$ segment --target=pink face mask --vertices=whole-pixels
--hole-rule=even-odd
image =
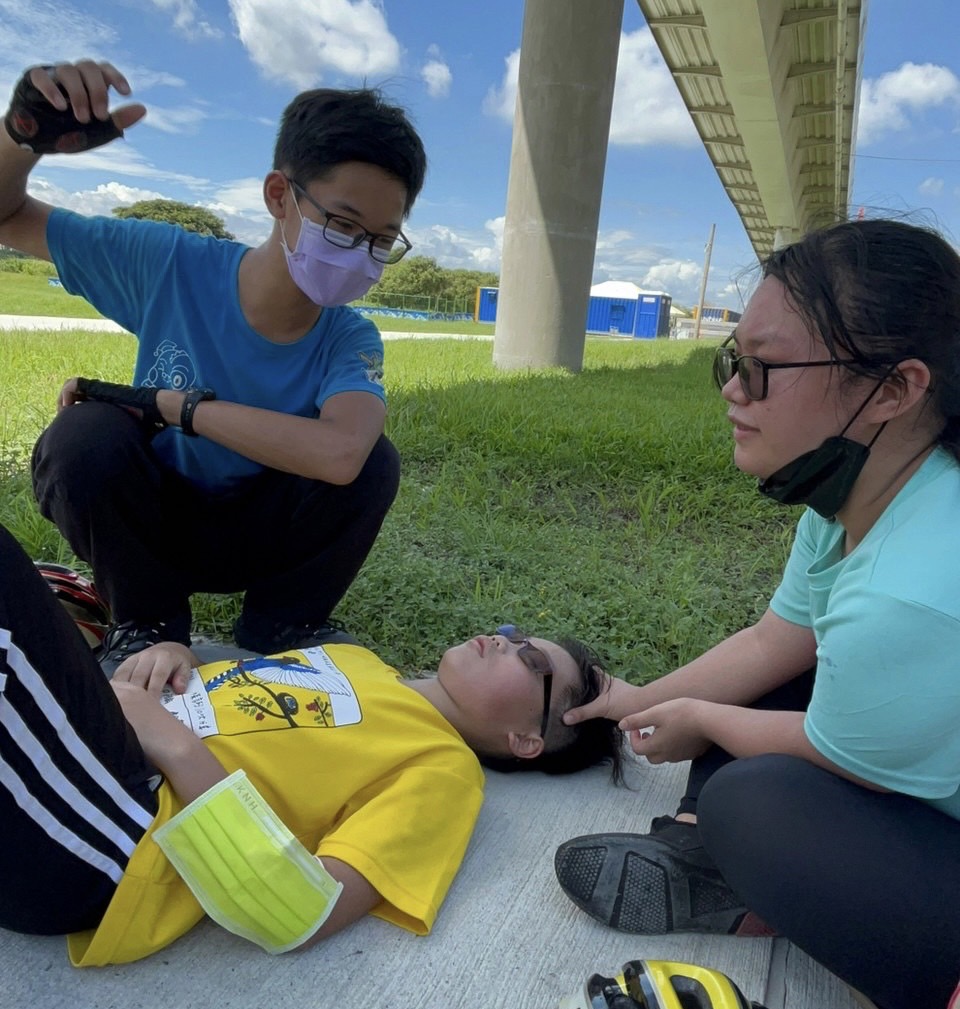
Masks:
[[[354,248],[343,248],[329,242],[323,235],[323,227],[302,215],[295,200],[301,219],[301,228],[295,248],[291,251],[281,228],[282,243],[291,278],[302,292],[317,305],[331,307],[344,305],[363,296],[382,276],[384,265],[371,257],[365,242]]]

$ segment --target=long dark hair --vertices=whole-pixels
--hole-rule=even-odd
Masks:
[[[960,461],[960,257],[951,245],[933,229],[889,219],[845,221],[810,233],[794,244],[774,252],[764,263],[763,277],[773,277],[785,286],[789,300],[814,332],[820,336],[832,357],[842,358],[851,373],[880,380],[899,362],[911,358],[922,360],[931,372],[930,405],[943,423],[937,440]]]

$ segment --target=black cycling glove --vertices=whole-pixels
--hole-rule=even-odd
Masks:
[[[84,398],[112,404],[141,411],[144,423],[159,430],[167,426],[157,406],[158,389],[144,386],[137,387],[84,378],[77,378],[77,393]]]
[[[75,116],[71,107],[61,111],[53,107],[45,96],[29,81],[30,69],[21,78],[15,88],[4,122],[7,132],[18,145],[36,154],[75,153],[95,148],[123,135],[110,117],[105,121],[93,118],[87,123],[81,123]],[[53,66],[44,66],[46,71],[53,73]],[[61,92],[67,97],[65,89],[58,83]]]

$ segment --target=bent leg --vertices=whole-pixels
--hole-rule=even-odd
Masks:
[[[108,404],[85,401],[61,412],[39,438],[33,453],[33,486],[42,515],[54,522],[77,556],[91,564],[97,586],[107,599],[117,622],[131,620],[141,624],[168,623],[171,639],[189,642],[189,587],[177,556],[188,534],[184,517],[190,515],[189,488],[162,467],[150,448],[150,434],[127,410]]]
[[[781,711],[805,711],[809,705],[815,677],[815,668],[811,668],[793,679],[760,698],[748,707],[754,710]],[[714,773],[734,759],[731,755],[714,744],[705,753],[692,761],[684,794],[676,812],[696,815],[698,797],[704,786]]]
[[[0,926],[24,932],[59,934],[91,927],[99,922],[135,846],[152,821],[157,805],[147,782],[154,773],[86,642],[9,532],[0,525],[0,856],[6,869],[0,892]]]
[[[945,1007],[960,975],[960,905],[954,897],[960,890],[960,822],[919,800],[902,795],[873,792],[800,759],[780,754],[738,760],[719,770],[705,785],[699,801],[699,825],[702,841],[727,882],[751,910],[882,1009],[913,1009],[920,1006]]]
[[[253,627],[275,622],[296,625],[324,624],[353,581],[369,553],[398,491],[400,470],[399,454],[386,436],[381,436],[354,483],[342,486],[296,477],[285,477],[282,484],[274,483],[270,503],[263,502],[264,519],[256,523],[265,543],[271,544],[273,559],[257,571],[249,571],[243,621]]]

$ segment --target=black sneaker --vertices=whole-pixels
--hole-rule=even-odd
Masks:
[[[703,847],[695,824],[682,823],[669,816],[654,818],[649,835],[618,833],[587,835],[571,839],[556,849],[555,870],[561,888],[579,908],[595,919],[618,930],[638,934],[665,934],[675,932],[696,932],[765,935],[773,934],[756,916],[751,914],[725,882]]]
[[[163,641],[177,641],[190,647],[189,618],[185,620],[178,617],[174,620],[152,624],[146,624],[131,620],[111,624],[99,646],[95,651],[95,656],[103,669],[110,675],[127,658]]]
[[[262,617],[256,614],[242,613],[233,626],[234,640],[239,647],[259,655],[273,655],[285,651],[338,643],[358,644],[358,640],[348,633],[341,622],[329,618],[323,623],[297,625]]]

